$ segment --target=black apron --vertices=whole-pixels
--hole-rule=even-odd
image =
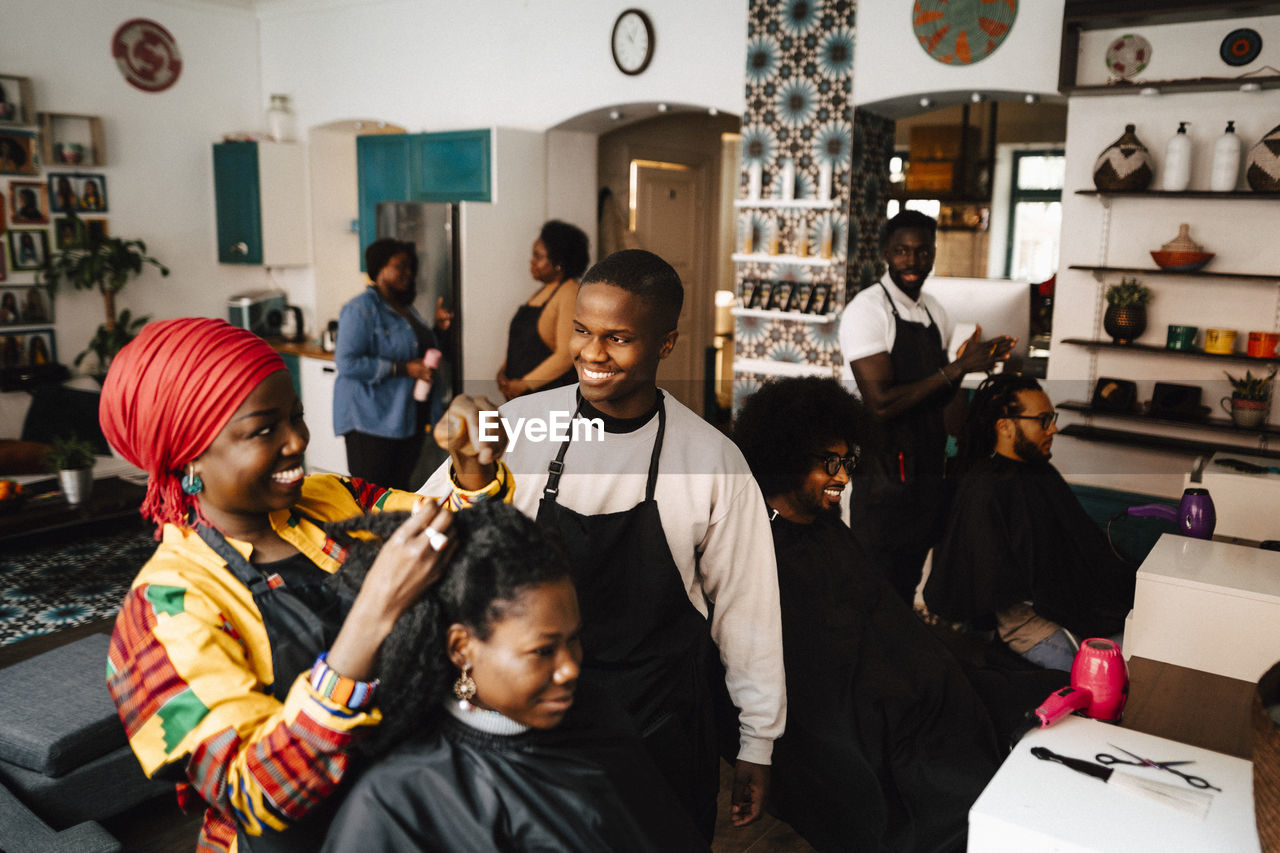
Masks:
[[[273,682],[269,688],[270,694],[283,703],[298,674],[310,670],[318,655],[331,646],[351,605],[327,583],[328,574],[317,567],[314,580],[290,584],[281,582],[279,575],[269,575],[247,561],[217,530],[206,524],[199,524],[196,529],[201,538],[225,562],[228,569],[250,592],[261,615],[271,651]],[[237,822],[238,849],[244,853],[281,853],[318,850],[339,800],[337,792],[284,832],[249,837]],[[311,606],[302,601],[305,596]]]
[[[546,359],[553,354],[553,350],[547,346],[538,333],[538,321],[546,306],[563,284],[562,280],[545,301],[537,306],[522,304],[518,309],[510,324],[507,349],[505,373],[509,379],[521,379]],[[541,386],[536,390],[543,390],[572,384],[577,381],[576,370],[571,366],[564,374]]]
[[[858,467],[851,493],[851,527],[864,545],[878,555],[894,587],[907,601],[912,598],[925,555],[939,536],[944,504],[944,469],[947,435],[942,413],[951,396],[949,389],[940,391],[913,409],[880,423],[880,451]],[[907,384],[929,378],[947,364],[939,328],[926,307],[929,325],[903,320],[886,288],[880,283],[895,321],[895,340],[890,355],[895,384]]]
[[[557,503],[556,498],[570,440],[566,438],[552,464],[536,518],[542,527],[556,531],[568,552],[582,613],[583,681],[601,685],[627,710],[641,733],[648,751],[700,829],[709,840],[714,829],[718,772],[713,706],[709,674],[716,660],[707,619],[691,604],[668,546],[654,495],[666,420],[662,394],[659,390],[657,435],[651,457],[644,500],[629,510],[586,517]]]

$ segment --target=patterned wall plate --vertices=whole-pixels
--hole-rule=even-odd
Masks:
[[[1142,36],[1134,34],[1125,34],[1112,42],[1105,55],[1105,62],[1109,72],[1114,77],[1127,80],[1133,78],[1148,66],[1152,53],[1151,43]]]
[[[1223,40],[1220,46],[1220,58],[1229,66],[1243,66],[1255,60],[1260,54],[1262,47],[1262,40],[1260,34],[1255,30],[1247,28],[1241,28],[1230,32]]]
[[[923,49],[934,59],[945,64],[966,65],[981,61],[995,51],[1009,34],[1017,14],[1017,0],[915,0],[912,11],[913,29]]]
[[[170,87],[176,82],[182,71],[182,59],[175,39],[169,31],[155,21],[137,17],[122,24],[113,35],[111,49],[119,70],[129,84],[145,92],[160,92]]]

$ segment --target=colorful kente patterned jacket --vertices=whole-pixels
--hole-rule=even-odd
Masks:
[[[237,820],[251,836],[283,829],[302,817],[335,789],[348,765],[347,752],[363,728],[380,722],[379,711],[355,712],[314,692],[305,672],[279,674],[293,683],[283,704],[268,693],[275,679],[265,626],[248,590],[226,569],[223,561],[191,530],[166,524],[160,546],[135,579],[118,616],[109,651],[107,682],[132,747],[148,777],[167,770],[179,780],[184,775],[208,805],[198,848],[202,851],[234,851]],[[370,510],[409,510],[419,496],[331,475],[308,476],[296,508],[305,516],[322,522],[346,518]],[[270,515],[276,532],[324,571],[337,571],[346,554],[322,530],[289,509]],[[252,547],[231,539],[227,540],[248,558]]]

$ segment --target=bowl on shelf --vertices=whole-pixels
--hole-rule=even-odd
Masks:
[[[1149,253],[1157,265],[1163,270],[1173,272],[1192,272],[1200,270],[1214,257],[1216,253],[1199,251],[1154,250]]]

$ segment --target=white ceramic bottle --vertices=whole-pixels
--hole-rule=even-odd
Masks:
[[[1234,121],[1228,121],[1225,133],[1215,142],[1212,164],[1210,190],[1218,192],[1227,192],[1236,190],[1239,177],[1242,149],[1242,143],[1234,131]]]
[[[1190,183],[1192,152],[1192,143],[1186,131],[1187,121],[1179,122],[1178,130],[1167,142],[1163,167],[1162,189],[1166,191],[1186,191]]]

